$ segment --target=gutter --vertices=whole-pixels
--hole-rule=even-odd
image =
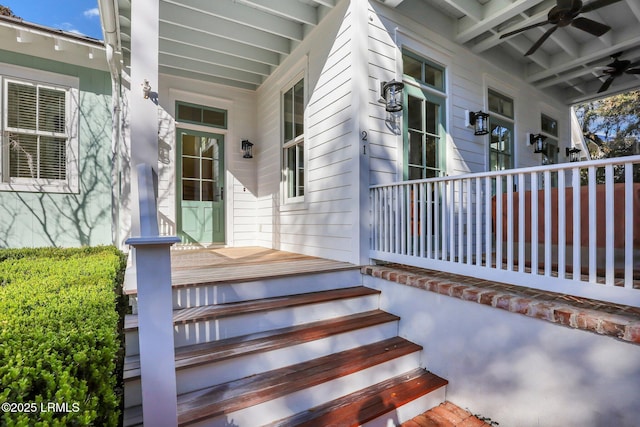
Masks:
[[[119,249],[121,246],[120,238],[121,230],[121,211],[120,207],[122,192],[122,181],[121,176],[122,170],[121,145],[121,70],[118,15],[117,5],[114,0],[98,0],[98,3],[106,53],[106,57],[112,80],[112,183],[115,191],[112,191],[112,222],[114,226],[112,233],[112,241]]]

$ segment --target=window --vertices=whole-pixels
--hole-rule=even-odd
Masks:
[[[489,154],[490,170],[503,170],[513,168],[513,155],[514,115],[513,100],[499,93],[489,90],[488,97],[489,110],[492,113],[489,118],[489,127],[490,135]]]
[[[542,164],[556,164],[558,160],[558,124],[557,120],[543,114],[541,116],[541,133],[546,137],[545,142],[546,147],[545,151],[542,155]]]
[[[444,68],[419,57],[412,53],[404,51],[402,55],[403,63],[403,72],[405,80],[411,79],[440,91],[444,91],[444,87],[445,83],[444,78],[445,75]]]
[[[77,140],[71,136],[76,133],[74,124],[77,120],[75,107],[75,90],[68,87],[62,87],[58,85],[4,78],[2,82],[2,96],[3,100],[2,127],[1,178],[0,189],[22,191],[53,191],[68,192],[77,191],[77,164],[75,160],[77,156]]]
[[[225,110],[177,101],[176,104],[176,117],[179,122],[197,124],[206,126],[227,129],[227,111]]]
[[[305,166],[304,157],[304,79],[300,79],[283,94],[283,148],[285,192],[287,199],[294,199],[304,197],[304,191]]]
[[[430,178],[443,175],[443,140],[445,119],[444,68],[418,57],[411,53],[403,52],[403,79],[407,84],[405,85],[404,134],[404,178],[410,180]]]

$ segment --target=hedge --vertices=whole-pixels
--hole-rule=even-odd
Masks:
[[[121,396],[118,390],[117,368],[121,349],[121,338],[118,331],[120,321],[118,293],[124,269],[124,255],[112,246],[95,248],[0,250],[0,404],[4,404],[0,416],[0,425],[15,426],[118,426]]]

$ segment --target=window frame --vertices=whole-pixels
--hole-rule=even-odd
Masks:
[[[61,193],[79,193],[79,143],[78,139],[79,127],[79,78],[5,64],[0,64],[0,191],[24,192]],[[65,133],[47,132],[36,130],[25,133],[40,136],[61,137],[66,138],[65,149],[65,179],[10,177],[10,158],[9,133],[20,128],[10,128],[8,124],[9,100],[8,88],[10,83],[34,86],[38,88],[61,91],[65,93]],[[36,111],[36,120],[38,116]]]
[[[402,152],[403,156],[402,175],[403,180],[410,180],[410,167],[421,167],[422,179],[426,179],[426,171],[435,171],[436,176],[444,176],[446,172],[446,161],[445,156],[446,144],[447,92],[446,94],[447,80],[447,68],[432,60],[426,58],[407,49],[402,49],[402,55],[420,63],[421,75],[420,80],[405,73],[405,66],[404,57],[402,63],[403,67],[402,79],[405,84],[403,96],[403,102],[405,106],[402,119],[403,123],[403,143]],[[438,106],[437,129],[435,133],[428,132],[425,114],[421,114],[422,124],[422,130],[414,130],[422,134],[422,156],[424,164],[420,165],[410,164],[410,157],[409,96],[420,99],[423,106],[427,102]],[[435,159],[436,165],[427,167],[427,138],[431,136],[437,138]],[[427,83],[424,78],[427,66],[441,72],[441,85],[437,86]]]
[[[489,142],[487,145],[488,149],[488,171],[513,169],[515,166],[515,100],[511,97],[491,88],[487,89],[487,108],[490,114],[488,121],[489,136],[488,134]],[[508,150],[497,150],[492,148],[491,138],[494,125],[500,126],[509,130],[511,137],[509,143]],[[500,101],[510,101],[512,115],[506,114],[503,111],[498,111],[491,109],[491,105],[490,98],[492,95],[497,97]],[[494,151],[497,157],[507,157],[509,160],[509,165],[503,169],[495,169],[496,165],[493,164],[492,160]]]
[[[307,157],[305,149],[306,121],[305,119],[307,90],[306,85],[307,81],[305,73],[301,72],[291,79],[288,84],[283,87],[280,93],[281,117],[280,121],[281,135],[280,139],[281,143],[282,157],[282,191],[284,204],[295,204],[303,203],[307,187]],[[295,87],[301,83],[302,85],[302,133],[296,135]],[[287,140],[286,122],[287,116],[285,96],[291,91],[292,118],[291,122],[293,138]],[[295,149],[295,169],[294,173],[296,182],[292,183],[291,180],[292,173],[289,167],[288,155],[290,149]],[[293,184],[296,192],[292,197],[290,192]],[[302,184],[300,182],[300,171],[302,171]]]

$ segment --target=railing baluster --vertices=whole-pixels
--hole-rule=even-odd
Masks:
[[[485,265],[490,268],[492,267],[492,211],[491,200],[492,190],[491,186],[492,180],[490,177],[485,177],[485,205],[484,209],[485,215],[485,248],[486,246],[485,259],[486,257]]]
[[[475,266],[482,266],[482,246],[483,248],[482,239],[483,234],[482,227],[482,179],[478,177],[475,179],[476,187],[476,222],[475,226],[476,240],[476,259]]]
[[[567,189],[565,187],[565,175],[564,171],[558,171],[558,185],[557,189],[558,199],[558,243],[557,247],[558,255],[558,277],[564,278],[566,271],[566,211],[565,200],[566,202],[565,194]]]
[[[441,259],[446,260],[449,254],[448,249],[447,228],[448,212],[447,208],[449,203],[448,194],[449,182],[442,182],[441,201],[441,233],[440,231],[441,239]]]
[[[438,184],[433,184],[429,182],[426,187],[427,195],[427,210],[426,208],[427,216],[427,220],[426,224],[427,230],[425,237],[427,240],[426,244],[427,248],[427,257],[431,259],[435,258],[433,255],[433,245],[432,243],[434,240],[432,225],[434,220],[434,211],[433,207],[434,203],[433,196],[435,190],[434,187]]]
[[[519,198],[518,209],[519,214],[518,217],[518,271],[524,274],[526,261],[525,252],[525,192],[526,188],[525,183],[525,174],[519,172],[518,177],[518,200]]]
[[[614,228],[615,227],[614,220],[614,184],[613,165],[610,164],[605,166],[605,225],[606,229],[605,248],[606,265],[605,270],[605,284],[612,286],[614,285]]]
[[[467,192],[466,193],[466,207],[467,205],[466,214],[466,238],[466,263],[470,265],[472,262],[472,222],[472,213],[473,209],[472,200],[472,181],[469,179],[465,180]]]
[[[581,200],[581,192],[580,185],[581,181],[580,174],[580,168],[576,167],[573,170],[572,180],[573,214],[573,280],[580,281],[582,276],[581,255],[581,213]]]
[[[433,208],[434,217],[433,226],[434,241],[433,244],[433,259],[440,259],[441,248],[440,245],[440,201],[441,203],[440,194],[440,188],[443,182],[434,183]]]
[[[503,267],[503,255],[502,251],[503,245],[503,189],[502,183],[503,181],[502,176],[496,177],[496,189],[495,193],[496,207],[496,226],[495,230],[496,240],[496,268],[501,270]]]
[[[412,236],[413,248],[412,255],[416,256],[418,254],[419,234],[418,230],[419,224],[418,209],[419,205],[419,201],[418,184],[412,184],[412,201],[413,205],[412,224]]]
[[[545,224],[544,228],[545,232],[544,237],[545,240],[544,245],[544,273],[548,278],[551,274],[552,260],[552,255],[551,251],[552,247],[552,214],[551,176],[550,171],[544,171],[544,205],[545,203],[544,218]]]
[[[426,200],[426,194],[425,189],[428,184],[424,183],[420,183],[419,187],[421,204],[420,207],[420,230],[419,234],[420,250],[420,257],[425,258],[425,244],[428,237],[426,233],[426,225],[427,217],[426,213],[429,206]]]
[[[531,274],[537,275],[539,274],[538,267],[538,174],[532,171],[531,176],[531,249],[530,247],[531,255]]]
[[[448,207],[449,213],[448,211],[449,239],[449,261],[454,261],[456,253],[455,240],[455,201],[456,203],[455,194],[456,180],[451,180],[449,186]]]
[[[597,255],[596,238],[597,223],[596,212],[597,201],[596,198],[596,171],[594,166],[590,166],[588,170],[589,214],[589,282],[595,283],[597,279],[596,274],[596,259]]]
[[[464,262],[464,245],[463,240],[464,234],[463,230],[464,222],[463,218],[464,208],[464,202],[463,204],[464,196],[464,180],[458,180],[458,215],[457,219],[458,223],[457,232],[458,232],[457,251],[457,261],[461,263]]]
[[[507,186],[506,190],[507,196],[507,246],[507,270],[512,272],[513,268],[513,221],[514,217],[513,206],[513,175],[509,174],[507,177]]]
[[[625,265],[624,282],[625,288],[632,289],[633,287],[633,270],[635,261],[633,250],[633,238],[634,234],[633,223],[634,214],[633,179],[633,164],[625,164],[625,213],[624,215],[625,219],[624,224],[625,222],[625,240],[624,261]]]

